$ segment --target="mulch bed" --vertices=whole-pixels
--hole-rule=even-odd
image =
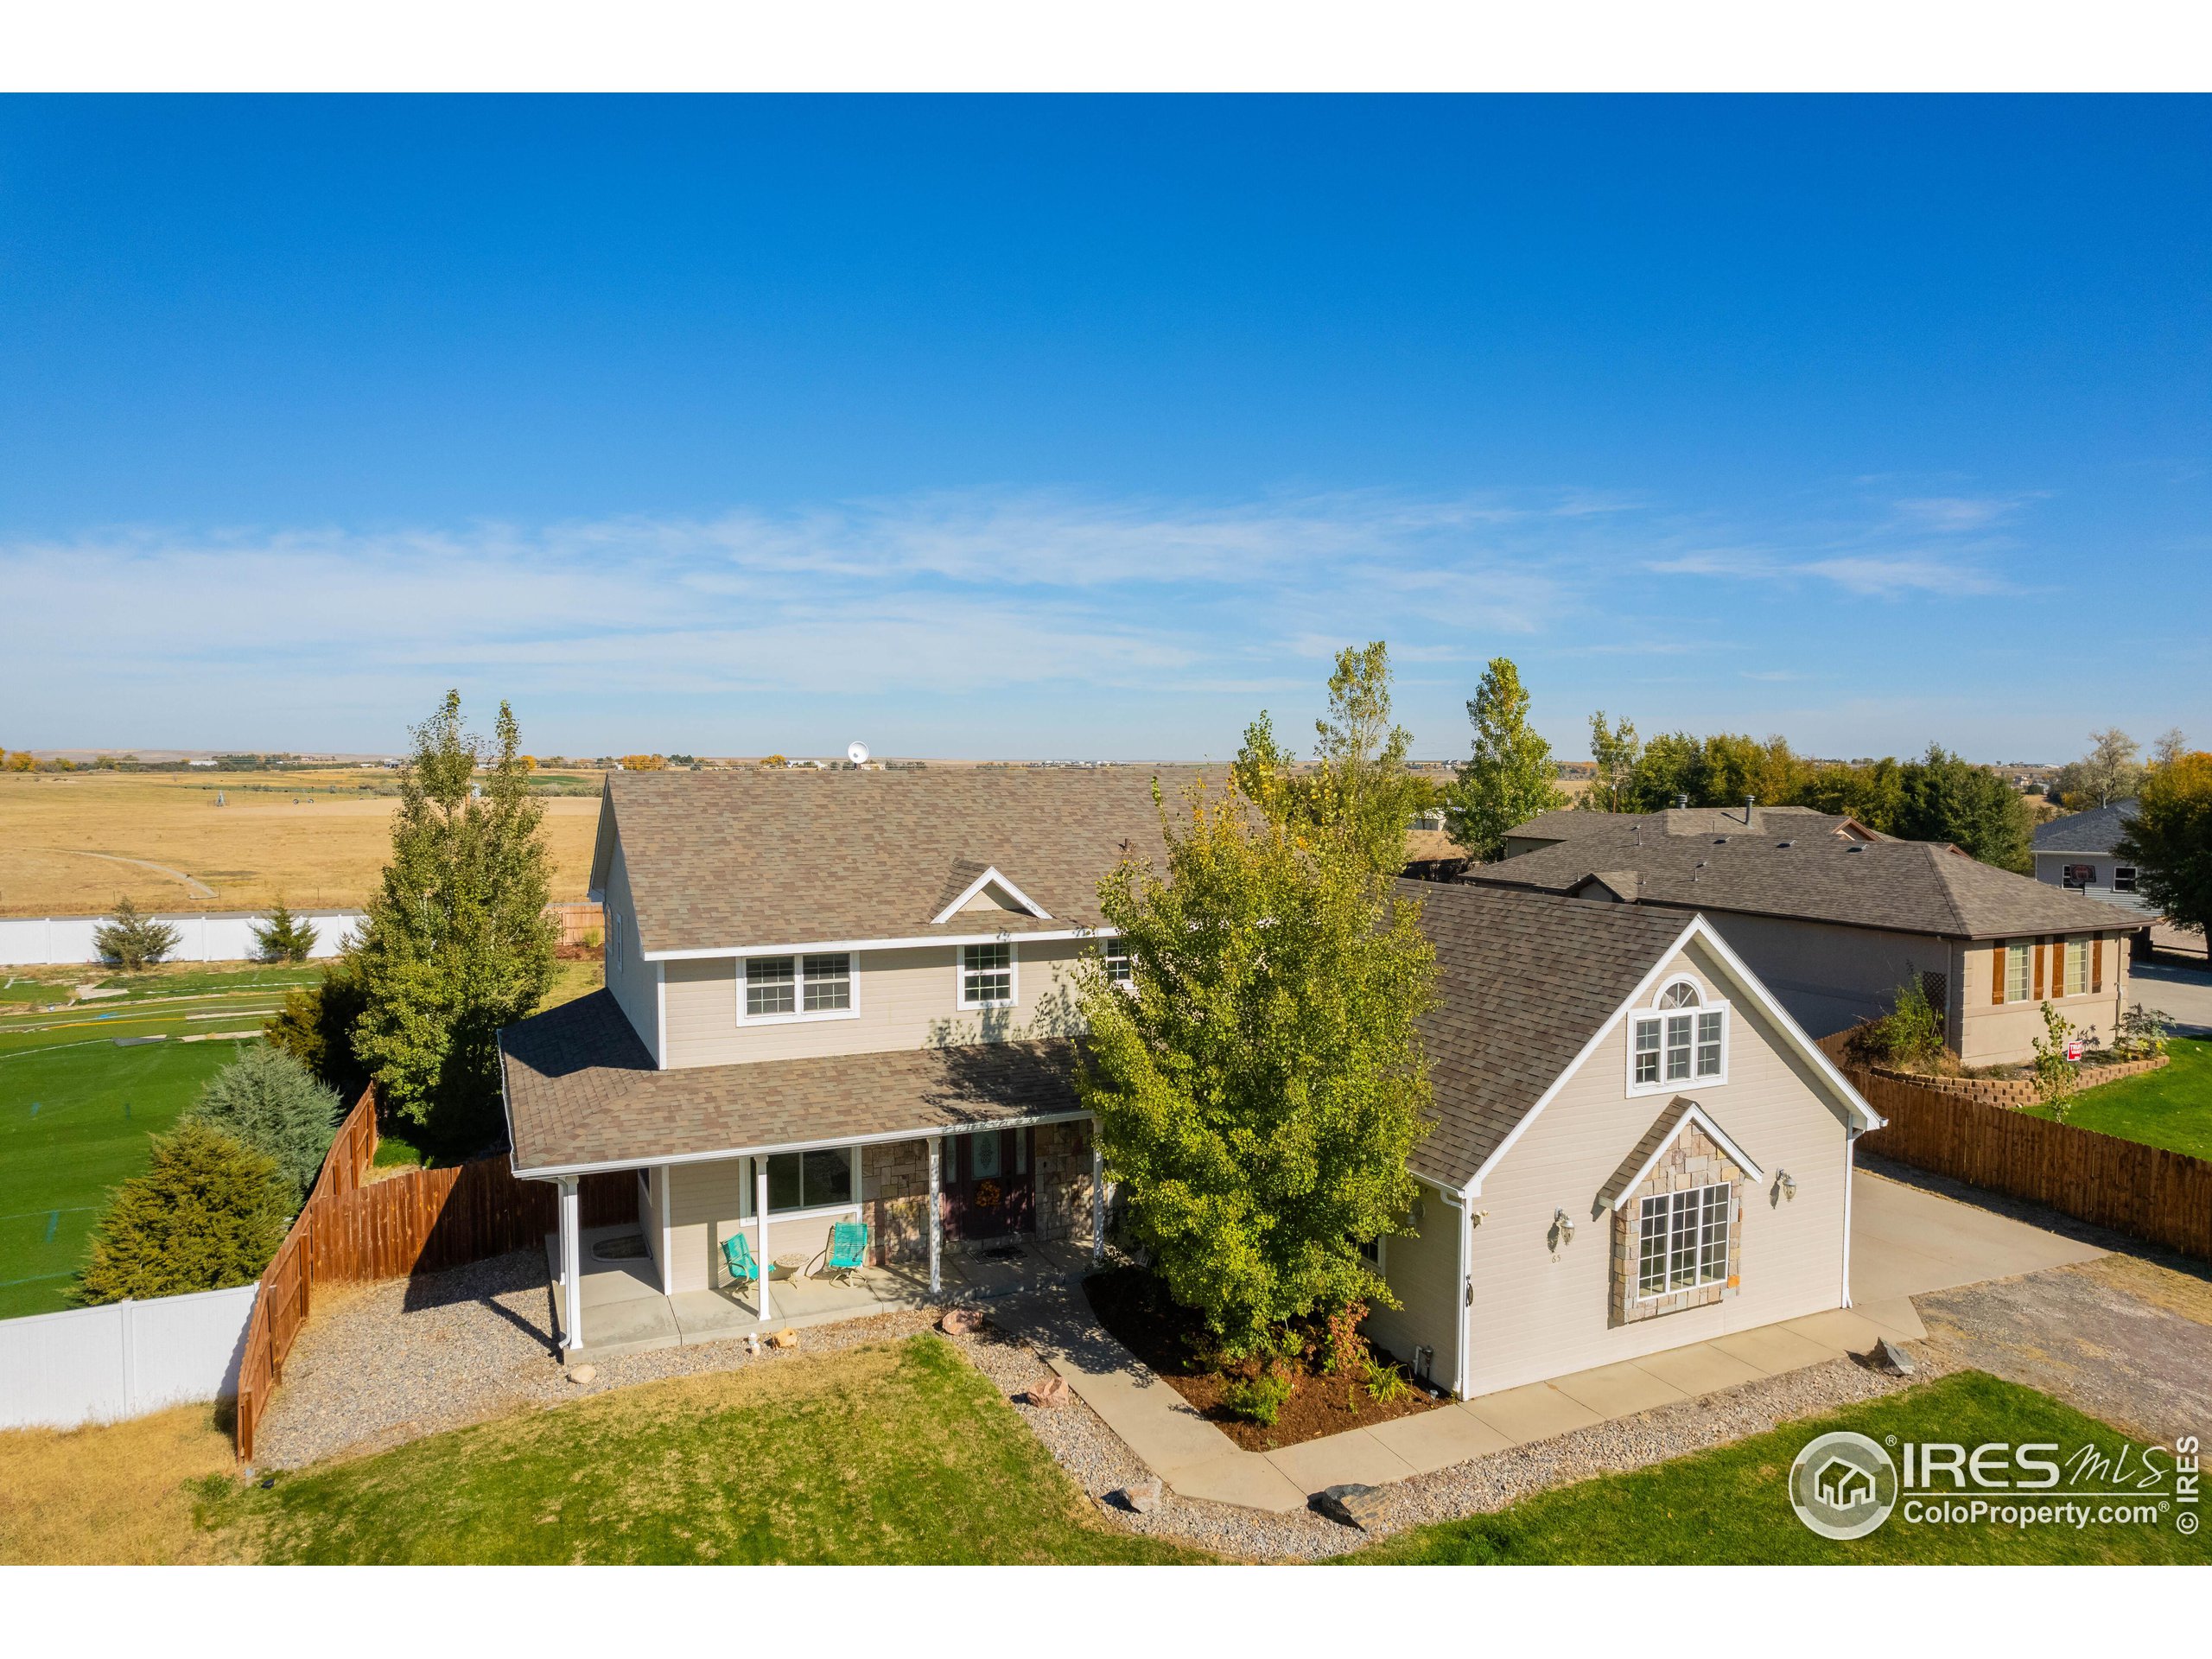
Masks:
[[[1428,1411],[1443,1402],[1408,1376],[1409,1392],[1389,1405],[1376,1402],[1361,1382],[1302,1370],[1294,1374],[1294,1390],[1271,1426],[1261,1426],[1231,1414],[1222,1403],[1226,1378],[1196,1361],[1191,1339],[1201,1327],[1197,1318],[1172,1301],[1154,1278],[1140,1269],[1124,1268],[1091,1274],[1083,1281],[1086,1295],[1103,1327],[1176,1390],[1194,1408],[1246,1450],[1268,1451]]]

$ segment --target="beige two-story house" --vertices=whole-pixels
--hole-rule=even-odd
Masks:
[[[607,913],[607,989],[512,1026],[500,1036],[514,1173],[560,1185],[555,1260],[563,1341],[573,1355],[702,1339],[1020,1282],[1026,1271],[1084,1272],[1104,1245],[1108,1172],[1071,1082],[1077,1023],[1070,976],[1084,954],[1141,996],[1144,976],[1102,925],[1097,887],[1124,856],[1160,861],[1164,851],[1151,772],[934,769],[919,772],[620,773],[608,779],[592,879]],[[1840,1074],[1706,919],[1581,899],[1402,882],[1419,899],[1440,960],[1439,1004],[1424,1022],[1435,1114],[1410,1166],[1421,1194],[1398,1231],[1367,1246],[1401,1306],[1373,1315],[1372,1338],[1442,1389],[1480,1393],[1848,1306],[1852,1146],[1873,1118]],[[585,1226],[580,1183],[613,1172],[635,1179],[637,1221]],[[841,1222],[868,1227],[868,1262],[832,1279],[829,1230]],[[1188,778],[1166,772],[1158,785],[1172,802]]]

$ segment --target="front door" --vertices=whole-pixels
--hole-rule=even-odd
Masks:
[[[956,1240],[985,1240],[1032,1230],[1033,1185],[1029,1129],[987,1130],[945,1137],[943,1166],[946,1236]]]

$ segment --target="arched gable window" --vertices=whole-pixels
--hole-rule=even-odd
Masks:
[[[1630,1021],[1629,1093],[1660,1092],[1691,1084],[1716,1084],[1726,1082],[1729,1007],[1724,1001],[1706,998],[1695,981],[1679,976],[1663,985],[1652,1002],[1654,1012],[1637,1014]]]

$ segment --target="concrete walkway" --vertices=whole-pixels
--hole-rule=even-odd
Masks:
[[[1151,1470],[1182,1497],[1284,1514],[1306,1506],[1309,1495],[1335,1484],[1382,1484],[1867,1350],[1882,1338],[1916,1341],[1925,1335],[1911,1295],[2094,1258],[2104,1252],[1999,1215],[1861,1172],[1854,1185],[1854,1307],[1827,1311],[1500,1392],[1263,1453],[1243,1450],[1099,1327],[1077,1286],[1003,1310],[995,1317],[1029,1343]]]

